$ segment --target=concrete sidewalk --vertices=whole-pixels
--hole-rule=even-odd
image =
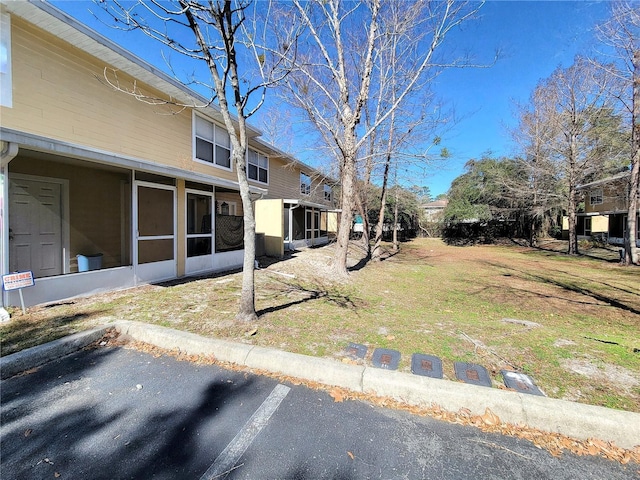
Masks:
[[[487,407],[505,423],[522,424],[545,431],[558,433],[581,440],[595,438],[613,442],[620,447],[631,449],[640,444],[640,414],[492,388],[483,387],[359,365],[350,365],[329,359],[313,357],[250,345],[203,337],[189,333],[158,326],[134,322],[121,321],[0,358],[0,373],[4,379],[77,350],[101,338],[107,329],[114,328],[120,333],[133,339],[167,349],[176,349],[185,354],[214,356],[217,360],[347,389],[397,400],[408,404],[426,408],[437,405],[446,410],[455,412],[462,408],[468,409],[475,415],[483,415]]]

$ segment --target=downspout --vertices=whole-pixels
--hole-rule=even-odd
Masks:
[[[8,202],[8,164],[17,156],[19,148],[16,143],[2,141],[0,153],[0,274],[4,275],[8,273],[9,259],[9,245]],[[6,302],[6,293],[3,289],[2,295],[0,295],[0,322],[8,321],[10,317],[5,308]]]

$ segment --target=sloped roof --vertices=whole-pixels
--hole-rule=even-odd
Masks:
[[[582,190],[614,182],[623,179],[630,176],[631,172],[630,171],[626,171],[621,173],[602,179],[587,183],[576,187],[577,190]]]
[[[36,0],[20,1],[0,0],[3,10],[15,15],[65,41],[88,54],[164,93],[182,105],[208,105],[197,109],[213,119],[223,123],[219,105],[209,103],[209,100],[161,70],[130,52],[111,40],[92,29],[61,10],[45,1]],[[273,146],[257,138],[263,134],[259,129],[247,124],[247,133],[251,139],[252,146],[259,148],[268,155],[278,157],[326,177],[323,173]]]
[[[423,203],[423,208],[427,209],[430,208],[434,209],[439,208],[444,208],[448,205],[448,200],[446,199],[442,199],[444,200],[437,200],[424,204]]]

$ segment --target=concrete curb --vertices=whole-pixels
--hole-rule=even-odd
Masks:
[[[3,380],[29,369],[37,367],[50,361],[81,349],[102,337],[110,326],[105,326],[78,333],[41,345],[34,347],[6,356],[0,357],[0,378]]]
[[[466,407],[475,415],[483,415],[487,407],[504,422],[525,425],[545,431],[557,433],[581,440],[596,438],[613,442],[620,447],[631,449],[640,444],[640,414],[520,393],[419,376],[407,373],[342,363],[334,360],[307,356],[260,347],[204,337],[159,326],[127,321],[114,323],[1,358],[0,365],[3,379],[80,349],[101,337],[109,327],[136,340],[167,349],[176,349],[186,354],[211,355],[218,360],[351,390],[390,398],[420,407],[437,405],[446,410],[454,412]]]

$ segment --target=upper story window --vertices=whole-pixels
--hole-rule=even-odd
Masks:
[[[268,178],[269,162],[267,157],[253,150],[248,150],[247,174],[249,179],[264,183],[268,183]]]
[[[225,129],[198,115],[195,115],[195,128],[194,137],[195,159],[202,161],[227,169],[231,169],[230,155],[231,153],[231,144],[229,135]]]
[[[0,15],[0,105],[7,107],[12,107],[12,93],[11,50],[11,22],[9,14],[2,12]]]
[[[304,195],[310,195],[311,191],[311,177],[301,172],[300,175],[300,193]]]
[[[602,189],[595,189],[597,190],[590,191],[590,205],[598,205],[603,203],[603,194]]]
[[[330,186],[328,185],[324,185],[324,200],[330,202],[332,199],[332,190]]]

